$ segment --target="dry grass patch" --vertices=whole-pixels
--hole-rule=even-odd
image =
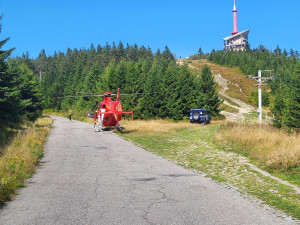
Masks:
[[[123,120],[120,122],[122,127],[123,127],[125,133],[133,133],[136,135],[156,135],[160,133],[166,133],[175,132],[181,129],[188,128],[193,128],[206,126],[208,125],[196,124],[192,124],[188,121],[186,121],[174,122],[162,119],[158,119],[156,120]],[[217,124],[219,124],[223,122],[223,120],[212,120],[211,123],[212,125]]]
[[[124,127],[125,132],[133,132],[136,134],[147,134],[152,135],[157,133],[174,131],[178,129],[182,129],[187,127],[194,126],[188,122],[172,122],[165,120],[159,119],[157,120],[132,120],[134,121],[128,120],[123,120],[121,121],[122,127]]]
[[[270,127],[266,127],[255,124],[245,124],[229,123],[226,125],[221,127],[215,137],[216,142],[226,148],[236,150],[247,155],[252,159],[258,161],[260,165],[264,165],[272,169],[281,170],[288,170],[300,166],[300,134],[289,134],[281,130]]]

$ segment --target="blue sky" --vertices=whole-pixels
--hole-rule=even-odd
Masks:
[[[24,52],[28,51],[31,57],[36,58],[43,48],[48,56],[57,51],[65,52],[67,48],[89,48],[90,44],[99,45],[105,45],[108,41],[111,45],[113,41],[117,44],[121,41],[126,45],[126,43],[148,46],[154,51],[162,49],[167,45],[176,56],[186,57],[196,53],[200,46],[205,52],[209,52],[213,49],[223,49],[223,43],[222,38],[230,35],[232,31],[232,16],[233,0],[146,0],[142,1],[132,0],[123,1],[119,0],[32,0],[0,0],[0,12],[3,16],[2,22],[2,32],[0,36],[0,40],[10,36],[10,41],[2,48],[7,49],[14,46],[16,49],[11,56],[20,56]],[[275,49],[278,44],[282,48],[300,50],[300,0],[236,0],[238,15],[238,32],[250,28],[249,41],[251,47],[256,47],[261,43],[269,49]]]

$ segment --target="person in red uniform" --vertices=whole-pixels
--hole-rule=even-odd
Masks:
[[[94,116],[94,128],[96,125],[97,118],[98,112],[98,111],[96,109]]]

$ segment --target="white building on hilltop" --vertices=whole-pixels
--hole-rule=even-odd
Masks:
[[[244,50],[246,45],[248,41],[248,36],[250,29],[240,32],[237,33],[237,34],[223,38],[224,42],[224,50],[226,51],[231,50],[235,51]]]

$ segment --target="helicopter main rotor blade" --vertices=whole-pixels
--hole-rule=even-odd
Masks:
[[[83,92],[76,92],[76,93],[89,95],[90,96],[105,96],[102,94],[95,93]]]
[[[123,96],[136,95],[144,95],[149,94],[153,94],[156,92],[152,93],[137,93],[123,94],[119,94]]]
[[[76,92],[78,93],[87,94],[91,96],[97,96],[104,97],[117,96],[117,94],[99,94],[95,93],[81,92]]]
[[[56,97],[59,98],[72,98],[85,97],[93,97],[97,96],[95,97],[100,96],[104,96],[102,95],[84,95],[80,96],[70,96]]]
[[[85,95],[72,96],[68,96],[56,97],[59,98],[71,98],[88,97],[108,97],[117,96],[117,94],[98,94],[94,93],[80,92],[76,92],[78,93],[87,94]],[[155,92],[153,93],[138,93],[122,94],[118,94],[121,96],[139,95],[141,95],[152,94],[157,93]]]

